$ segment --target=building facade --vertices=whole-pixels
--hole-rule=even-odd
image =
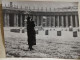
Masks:
[[[70,26],[75,27],[79,27],[79,22],[78,13],[78,9],[57,9],[51,10],[51,7],[50,10],[47,11],[47,7],[44,11],[43,8],[39,9],[40,8],[34,9],[30,9],[30,7],[28,8],[25,7],[25,8],[20,7],[22,8],[18,8],[18,5],[17,7],[13,7],[11,3],[10,2],[10,6],[6,7],[8,6],[4,6],[3,9],[3,15],[4,23],[4,27],[23,27],[27,24],[25,24],[25,20],[27,17],[27,13],[29,13],[31,17],[35,22],[36,27],[37,26],[50,27],[69,27]]]

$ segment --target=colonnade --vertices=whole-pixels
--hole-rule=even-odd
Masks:
[[[69,15],[58,15],[54,16],[45,16],[46,18],[44,20],[43,15],[40,20],[39,17],[41,16],[33,16],[33,20],[35,21],[36,26],[40,26],[41,25],[45,27],[53,27],[51,26],[58,27],[67,27],[71,26],[74,27],[78,27],[79,26],[79,22],[78,15],[73,15],[75,16],[71,15],[67,16]],[[40,21],[41,19],[41,23]]]
[[[79,26],[79,19],[78,19],[78,15],[54,15],[54,16],[45,16],[46,18],[43,18],[44,16],[41,15],[34,15],[34,16],[31,16],[35,22],[35,24],[36,26],[52,27],[53,26],[53,27],[69,27],[69,26],[72,26],[72,27],[78,27]],[[26,19],[27,16],[25,14],[23,18],[23,15],[21,14],[19,15],[19,14],[13,14],[12,16],[10,16],[11,14],[6,13],[4,14],[4,26],[11,26],[11,27],[23,27],[23,25],[25,26],[25,24],[24,21]],[[24,20],[23,19],[24,19]]]

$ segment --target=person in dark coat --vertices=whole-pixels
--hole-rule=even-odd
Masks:
[[[34,27],[35,27],[34,21],[32,21],[32,20],[28,15],[27,20],[27,31],[28,41],[29,49],[32,50],[33,50],[32,46],[35,45],[36,45],[36,35]]]

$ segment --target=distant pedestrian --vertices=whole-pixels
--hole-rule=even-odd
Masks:
[[[36,35],[34,27],[35,27],[34,21],[32,21],[32,20],[28,15],[27,20],[27,31],[28,41],[29,49],[32,50],[33,50],[32,46],[35,45],[36,45]]]

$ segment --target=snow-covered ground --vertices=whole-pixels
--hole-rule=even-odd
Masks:
[[[6,51],[7,57],[20,57],[35,58],[63,58],[67,59],[74,58],[72,59],[76,58],[75,59],[80,57],[80,32],[78,32],[78,37],[73,37],[73,32],[71,31],[66,31],[64,30],[60,32],[62,33],[61,36],[57,36],[57,30],[52,29],[51,32],[49,29],[49,35],[45,35],[45,29],[41,31],[39,31],[39,34],[36,34],[36,43],[37,43],[34,47],[33,45],[34,50],[33,51],[29,51],[28,49],[27,40],[27,32],[23,33],[20,33],[10,32],[8,28],[7,30],[5,27],[4,31],[5,35],[5,41]]]

